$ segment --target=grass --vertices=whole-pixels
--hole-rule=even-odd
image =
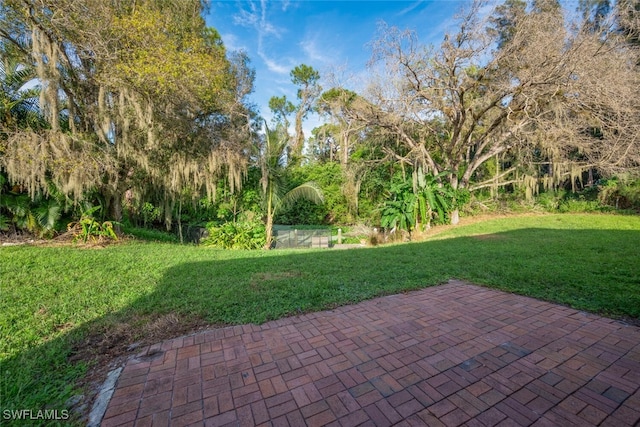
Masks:
[[[68,398],[77,392],[77,381],[92,371],[91,361],[105,351],[124,352],[127,346],[146,335],[153,337],[153,328],[167,331],[166,325],[225,324],[259,323],[285,316],[357,302],[364,299],[441,284],[454,277],[491,287],[569,305],[578,309],[637,321],[640,317],[640,217],[607,215],[544,215],[503,218],[450,228],[423,242],[351,250],[229,251],[164,243],[128,243],[101,248],[16,246],[0,248],[0,409],[64,409]],[[108,341],[106,348],[99,340]]]

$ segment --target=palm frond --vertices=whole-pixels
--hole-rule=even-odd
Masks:
[[[8,217],[3,215],[0,212],[0,231],[6,231],[9,229],[10,223],[9,219]]]
[[[57,222],[61,215],[62,208],[60,204],[54,199],[49,199],[35,209],[35,213],[39,224],[43,229],[48,230],[52,230]]]
[[[308,200],[316,204],[320,204],[324,203],[324,197],[321,189],[316,183],[311,181],[312,182],[307,182],[291,190],[281,198],[276,206],[279,208],[286,208],[291,206],[299,200],[304,199]]]

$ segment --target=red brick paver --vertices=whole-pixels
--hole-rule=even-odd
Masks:
[[[447,284],[405,294],[384,297],[323,312],[277,320],[261,325],[246,325],[217,329],[167,341],[147,348],[126,364],[103,420],[103,426],[165,425],[314,426],[462,425],[579,426],[599,425],[634,426],[640,422],[640,328],[542,301],[475,286],[453,280]]]

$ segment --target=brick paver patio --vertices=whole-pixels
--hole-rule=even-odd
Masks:
[[[103,419],[103,426],[133,425],[282,426],[384,426],[388,425],[471,426],[632,426],[640,423],[640,328],[550,303],[475,286],[452,280],[448,284],[405,294],[384,297],[328,311],[278,320],[261,325],[245,325],[207,331],[153,345],[126,363]]]

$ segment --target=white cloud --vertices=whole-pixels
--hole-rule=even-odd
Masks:
[[[274,60],[270,58],[262,51],[261,47],[258,48],[258,54],[263,61],[267,67],[269,71],[279,74],[288,74],[292,68],[290,65],[278,63]]]
[[[396,14],[396,16],[403,16],[412,11],[425,2],[423,1],[425,0],[418,0]]]
[[[333,63],[337,56],[336,52],[333,52],[328,49],[323,47],[319,47],[317,41],[317,36],[312,38],[308,38],[299,43],[299,44],[307,58],[311,61],[309,62],[319,63],[323,65],[327,65]]]
[[[255,27],[258,20],[258,16],[256,7],[255,2],[252,1],[245,3],[252,9],[248,11],[244,9],[242,9],[236,14],[233,17],[234,24],[243,26],[248,27]]]
[[[240,4],[246,4],[248,9],[242,8],[234,17],[235,24],[254,29],[257,36],[257,53],[264,63],[269,71],[279,74],[287,74],[291,68],[291,61],[285,61],[285,63],[278,61],[270,56],[265,48],[265,39],[272,37],[281,39],[286,30],[275,25],[268,19],[268,0],[260,0],[259,5],[255,1],[244,2]]]
[[[227,50],[230,51],[234,51],[247,50],[246,46],[241,43],[237,36],[231,33],[221,34],[221,37]]]

